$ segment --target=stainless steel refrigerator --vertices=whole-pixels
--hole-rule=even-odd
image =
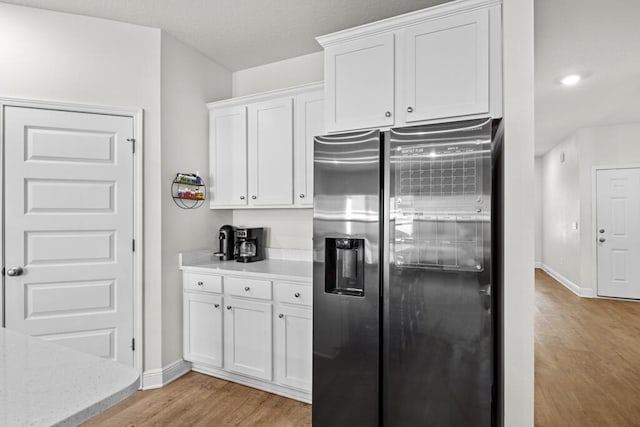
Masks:
[[[497,275],[500,252],[494,241],[500,231],[493,211],[499,186],[499,163],[502,134],[499,120],[480,120],[393,129],[385,133],[377,130],[316,137],[314,146],[313,359],[313,426],[498,426],[500,385],[499,364],[500,279]]]

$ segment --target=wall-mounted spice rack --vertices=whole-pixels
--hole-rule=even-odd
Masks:
[[[206,186],[204,181],[198,174],[184,173],[177,173],[172,183],[171,192],[172,199],[176,205],[183,209],[192,209],[199,208],[203,204],[206,197]]]

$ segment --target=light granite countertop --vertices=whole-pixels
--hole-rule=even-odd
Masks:
[[[303,260],[281,259],[267,259],[260,261],[248,263],[244,263],[233,261],[220,261],[217,257],[213,255],[213,251],[203,250],[183,253],[179,255],[179,269],[197,272],[201,272],[238,275],[250,277],[256,277],[269,278],[277,280],[288,280],[312,283],[312,261],[304,259]]]
[[[137,391],[139,383],[139,374],[137,370],[113,361],[104,359],[37,338],[27,336],[11,330],[0,328],[0,426],[75,426],[122,400]]]

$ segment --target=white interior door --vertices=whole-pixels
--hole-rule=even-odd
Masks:
[[[598,295],[612,297],[640,299],[640,168],[633,169],[620,169],[598,170],[596,177],[597,204],[596,235],[597,242],[598,284]]]
[[[133,138],[133,118],[127,117],[7,106],[5,113],[5,305],[6,327],[133,366],[133,161],[132,144],[128,139]]]

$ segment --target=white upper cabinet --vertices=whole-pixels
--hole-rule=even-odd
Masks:
[[[323,84],[311,84],[298,87],[221,101],[208,104],[210,111],[210,174],[211,183],[210,207],[216,209],[311,207],[313,202],[313,136],[324,134]]]
[[[499,0],[465,0],[445,4],[317,38],[325,50],[325,104],[327,132],[340,132],[365,128],[396,127],[460,120],[490,116],[501,117],[502,92],[501,69],[501,4]]]
[[[489,113],[489,12],[486,8],[475,11],[434,20],[409,27],[401,32],[403,51],[401,69],[403,73],[402,95],[403,107],[400,111],[405,122],[414,122],[449,117],[464,116]]]
[[[244,106],[229,107],[210,111],[210,193],[211,207],[223,206],[228,207],[243,206],[247,204],[247,139],[246,110]]]
[[[325,63],[326,97],[329,101],[326,105],[326,126],[328,133],[354,129],[393,125],[394,119],[394,33],[388,33],[333,45],[325,49]]]
[[[250,203],[255,206],[286,205],[292,204],[293,198],[293,102],[292,98],[284,98],[248,105],[248,146],[249,150],[248,165]]]
[[[294,105],[295,114],[294,125],[295,133],[294,156],[294,178],[295,188],[294,194],[295,204],[299,206],[309,207],[313,207],[313,167],[314,137],[325,133],[324,128],[324,98],[322,90],[316,90],[309,93],[299,95],[295,98]]]

